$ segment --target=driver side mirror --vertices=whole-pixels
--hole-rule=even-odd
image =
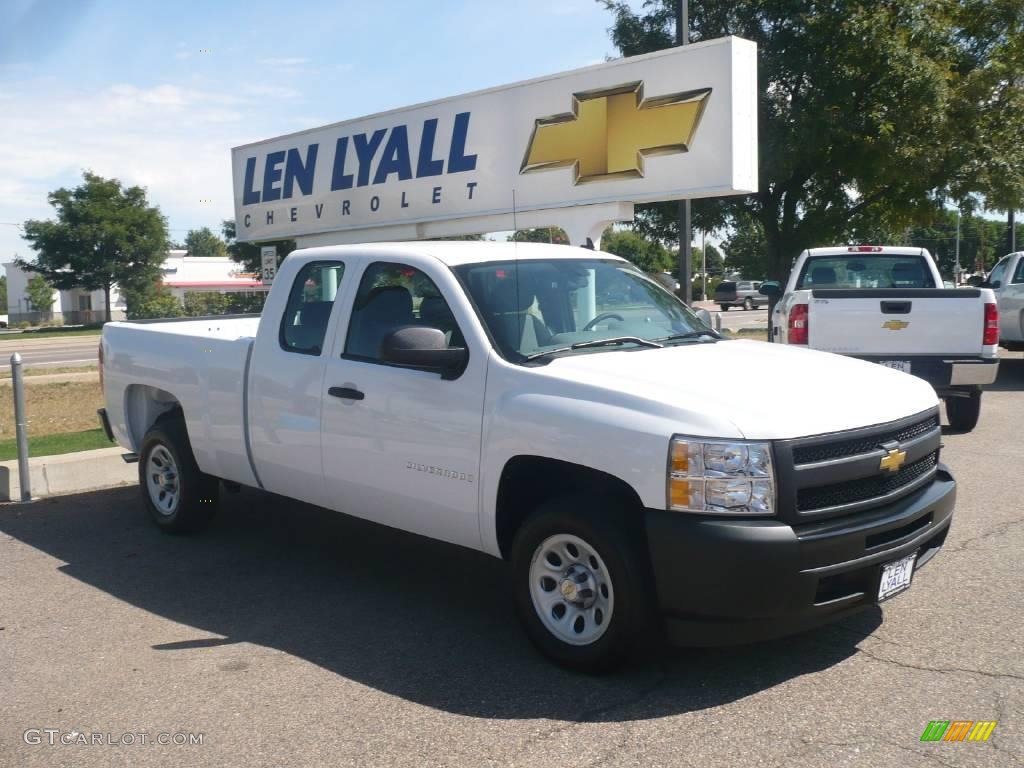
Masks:
[[[770,297],[777,297],[782,295],[782,289],[780,283],[777,281],[767,281],[762,283],[758,290],[759,294]]]
[[[998,289],[1001,287],[1001,281],[997,280],[993,281],[986,280],[982,282],[977,286],[981,288]]]
[[[468,350],[462,347],[454,348],[449,346],[444,332],[437,328],[418,326],[405,326],[394,330],[385,337],[381,346],[381,358],[388,363],[440,373],[443,379],[458,378],[468,361]]]

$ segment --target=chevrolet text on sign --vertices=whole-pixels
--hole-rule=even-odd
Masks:
[[[236,220],[239,240],[267,240],[290,236],[500,214],[571,206],[619,201],[636,202],[747,193],[757,191],[756,45],[733,37],[676,48],[313,129],[235,148],[232,153]]]

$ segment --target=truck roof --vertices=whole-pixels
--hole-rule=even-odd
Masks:
[[[615,255],[574,246],[538,243],[525,243],[478,241],[411,241],[313,247],[296,251],[295,256],[321,259],[350,253],[373,254],[394,258],[404,255],[430,256],[449,266],[507,260],[572,259],[590,259],[594,258],[624,260]]]
[[[873,255],[924,255],[928,252],[921,247],[901,246],[885,246],[845,245],[843,246],[835,246],[812,248],[807,251],[807,256],[837,255],[851,253],[859,253],[866,256]]]

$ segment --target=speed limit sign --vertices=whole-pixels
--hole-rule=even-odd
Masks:
[[[277,265],[277,253],[276,246],[265,246],[261,248],[261,281],[263,285],[271,285],[276,275]]]

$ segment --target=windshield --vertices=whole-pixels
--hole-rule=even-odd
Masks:
[[[856,253],[847,255],[812,257],[806,260],[796,285],[796,289],[823,288],[852,289],[863,288],[935,288],[930,269],[921,256],[866,255]]]
[[[565,348],[583,344],[579,352],[658,346],[642,342],[683,343],[714,333],[672,294],[630,264],[615,260],[587,259],[552,259],[499,262],[465,265],[454,268],[476,305],[483,320],[504,358],[518,362],[547,351],[565,353],[577,351]],[[696,335],[688,339],[666,339],[687,334]],[[588,346],[606,339],[609,346]]]

